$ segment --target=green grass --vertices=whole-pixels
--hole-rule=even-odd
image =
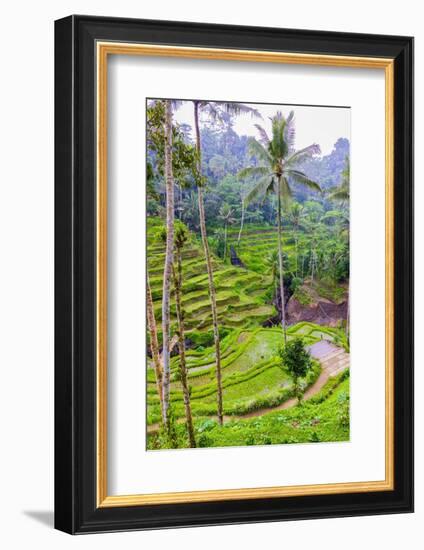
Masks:
[[[271,226],[249,226],[244,229],[239,246],[237,243],[238,232],[229,234],[229,244],[234,246],[241,260],[248,269],[262,275],[269,275],[271,268],[268,258],[277,250],[278,244],[278,238],[276,228]],[[283,239],[284,253],[288,255],[290,261],[294,262],[294,250],[292,233],[289,231],[283,231]]]
[[[221,427],[212,419],[200,418],[196,420],[195,425],[198,446],[215,447],[257,445],[299,443],[310,443],[342,441],[349,441],[350,436],[348,419],[349,403],[349,378],[343,373],[328,383],[317,396],[301,405],[289,409],[270,412],[259,417],[255,417],[243,420],[237,419],[228,421]],[[183,446],[185,437],[185,426],[181,424],[177,426],[178,436]],[[157,446],[156,436],[149,436],[148,447],[153,449]]]
[[[323,297],[336,303],[339,303],[345,299],[346,295],[346,290],[342,287],[338,285],[331,281],[326,281],[322,280],[315,283],[315,288],[318,294]]]
[[[302,306],[307,306],[314,302],[310,294],[303,286],[299,286],[295,291],[293,294],[293,298],[297,300]]]
[[[199,239],[192,235],[183,255],[183,303],[187,343],[186,357],[193,415],[200,446],[217,446],[345,440],[348,436],[348,428],[337,426],[338,410],[343,408],[336,398],[344,387],[348,395],[348,380],[331,380],[318,395],[301,407],[271,412],[249,419],[236,418],[252,412],[275,408],[294,396],[293,380],[280,366],[278,351],[284,340],[281,327],[263,328],[263,323],[277,314],[271,302],[273,282],[268,258],[277,248],[276,227],[255,225],[246,227],[240,246],[236,249],[245,266],[240,268],[213,256],[214,281],[221,340],[221,357],[224,415],[228,418],[223,428],[216,425],[217,392],[211,311],[208,282],[203,251]],[[157,218],[149,218],[147,235],[150,281],[159,339],[161,343],[161,304],[163,280],[164,245],[158,238],[163,223]],[[343,330],[302,322],[287,329],[288,340],[300,335],[307,346],[325,338],[349,350]],[[171,357],[171,404],[181,445],[185,447],[185,413],[181,383],[179,379],[179,355]],[[152,425],[160,421],[160,409],[152,364],[147,365],[147,422]],[[293,238],[289,231],[284,231],[284,249],[290,265],[294,260]],[[305,382],[306,388],[315,382],[320,372],[319,364],[315,363]],[[175,335],[176,327],[175,299],[171,294],[171,333]],[[229,244],[236,245],[238,231],[229,230]],[[149,448],[157,448],[158,440],[154,435],[149,437]],[[324,291],[337,297],[337,290],[326,283]],[[298,299],[308,301],[298,288]]]
[[[231,266],[214,257],[213,261],[214,277],[219,325],[225,328],[234,329],[245,326],[250,327],[257,327],[276,313],[274,306],[267,303],[267,290],[270,283],[269,276],[259,274],[253,270]],[[193,235],[183,253],[183,305],[185,312],[185,321],[187,336],[191,334],[196,338],[199,332],[212,333],[212,314],[210,304],[208,281],[203,250],[198,240]],[[155,315],[158,325],[158,335],[161,342],[161,304],[163,280],[164,245],[158,236],[161,232],[161,222],[156,218],[148,218],[148,235],[149,275]],[[171,300],[171,330],[175,332],[176,324],[176,313],[174,299],[172,295]],[[267,231],[274,232],[271,227]]]
[[[333,441],[349,441],[349,428],[344,423],[340,415],[340,404],[349,394],[349,380],[342,382],[329,399],[317,404],[307,402],[291,409],[269,413],[261,417],[232,422],[222,428],[217,425],[207,433],[210,439],[210,446],[218,447],[227,446],[276,444],[318,442]]]
[[[278,329],[262,329],[262,330],[255,332],[248,340],[243,350],[243,353],[236,358],[227,369],[228,372],[238,371],[242,372],[247,370],[253,366],[263,362],[267,362],[278,354],[278,349],[282,342],[282,332]]]
[[[222,373],[224,404],[224,413],[228,415],[244,414],[265,407],[273,407],[292,397],[293,393],[292,379],[279,366],[278,350],[283,342],[282,331],[278,328],[257,328],[233,331],[222,341]],[[212,416],[216,415],[217,388],[215,372],[214,349],[211,347],[199,352],[188,351],[187,355],[188,381],[192,389],[191,400],[194,415]],[[320,327],[311,323],[300,323],[288,329],[288,340],[301,333],[306,345],[322,340],[323,335],[330,340],[338,337],[338,329],[323,329],[319,332]],[[159,400],[156,391],[153,369],[151,367],[148,371],[148,423],[154,423],[160,420]],[[171,384],[171,400],[176,418],[182,418],[185,414],[181,384],[178,380]],[[319,374],[319,366],[310,373],[306,382],[307,386],[314,382]],[[171,359],[171,373],[177,373],[179,356]]]

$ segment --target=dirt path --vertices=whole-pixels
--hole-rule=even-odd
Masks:
[[[349,367],[349,354],[342,348],[336,346],[325,340],[322,340],[308,347],[312,357],[320,361],[322,368],[322,372],[316,381],[305,393],[303,399],[308,400],[318,393],[330,378],[335,376],[345,369]],[[292,398],[275,407],[267,407],[242,415],[228,415],[224,416],[224,422],[251,418],[261,416],[266,413],[291,408],[297,404],[297,398]],[[159,429],[159,423],[148,425],[148,434],[156,433]],[[180,423],[185,423],[185,418],[181,418],[176,421]],[[216,420],[216,416],[209,417]]]

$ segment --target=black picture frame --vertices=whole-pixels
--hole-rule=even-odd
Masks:
[[[142,529],[257,522],[409,512],[413,512],[413,39],[409,37],[372,35],[271,28],[250,27],[83,16],[74,15],[55,22],[55,528],[73,534]],[[96,171],[95,44],[98,40],[305,53],[350,56],[390,58],[394,60],[394,270],[395,288],[394,301],[395,321],[394,346],[394,490],[388,491],[225,501],[98,508],[96,502]]]

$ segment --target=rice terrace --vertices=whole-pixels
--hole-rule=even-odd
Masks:
[[[349,389],[349,184],[350,110],[346,108],[236,103],[201,100],[152,100],[147,101],[146,201],[147,267],[147,446],[148,450],[348,441],[350,424]]]

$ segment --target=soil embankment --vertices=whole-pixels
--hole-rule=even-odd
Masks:
[[[313,289],[304,285],[296,297],[296,293],[289,298],[286,308],[286,321],[288,325],[296,324],[301,321],[306,321],[328,326],[338,326],[347,319],[348,304],[347,299],[347,292],[336,301],[331,300],[320,295]]]

